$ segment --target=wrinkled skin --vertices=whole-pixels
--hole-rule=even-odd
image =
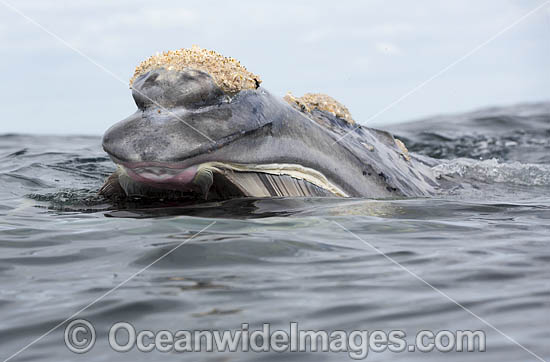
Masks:
[[[208,74],[197,70],[171,71],[160,68],[151,71],[137,78],[133,85],[133,96],[138,107],[135,113],[111,127],[104,135],[103,148],[116,163],[128,169],[158,166],[183,171],[162,185],[149,182],[148,187],[182,190],[192,192],[197,190],[190,184],[197,165],[207,162],[250,164],[296,164],[318,171],[350,197],[380,198],[410,196],[427,196],[436,193],[437,184],[429,168],[414,158],[408,160],[389,133],[364,127],[357,128],[327,112],[314,109],[310,114],[272,95],[263,88],[243,90],[233,95],[224,94]],[[147,180],[130,175],[134,182],[148,184]],[[349,135],[335,142],[351,131]]]

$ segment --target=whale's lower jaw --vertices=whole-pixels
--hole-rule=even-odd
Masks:
[[[215,162],[209,162],[184,169],[178,169],[156,165],[131,168],[119,164],[117,171],[108,179],[100,190],[100,194],[110,198],[138,197],[151,198],[176,199],[180,198],[188,199],[218,200],[239,197],[348,197],[347,193],[329,181],[324,175],[317,171],[297,164],[242,164]]]

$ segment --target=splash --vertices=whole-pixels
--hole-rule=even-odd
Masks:
[[[439,178],[444,177],[467,179],[479,181],[486,183],[502,183],[525,186],[550,186],[550,165],[536,164],[526,164],[515,161],[511,162],[501,163],[495,158],[488,160],[481,161],[465,158],[457,159],[442,163],[434,167],[433,170]]]

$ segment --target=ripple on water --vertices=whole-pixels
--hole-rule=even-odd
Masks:
[[[12,136],[0,136],[0,317],[0,357],[4,358],[114,287],[121,286],[82,314],[97,326],[100,340],[105,341],[107,329],[122,319],[148,329],[234,329],[247,322],[256,327],[267,321],[286,329],[292,320],[317,329],[404,329],[413,335],[418,329],[486,329],[489,351],[484,354],[369,354],[369,359],[419,359],[526,360],[531,356],[386,257],[392,259],[542,356],[550,353],[548,338],[550,287],[548,282],[550,201],[547,188],[498,183],[465,185],[453,194],[429,199],[373,200],[349,199],[252,199],[194,205],[111,205],[95,194],[103,179],[114,167],[101,150],[101,138]],[[22,354],[20,360],[75,360],[62,343],[61,328]],[[422,140],[434,153],[438,147],[455,158],[468,147],[453,149],[457,139],[451,132],[431,142],[429,134]],[[287,354],[259,355],[229,355],[228,360],[288,360],[296,356]],[[529,145],[535,152],[521,156],[529,162],[549,156],[545,145]],[[99,342],[89,359],[113,360],[113,352]],[[335,355],[302,354],[295,360],[335,360]],[[479,152],[504,150],[470,139]],[[517,121],[529,128],[543,120],[505,119],[507,126]],[[124,355],[137,360],[156,358],[154,354]],[[183,242],[181,246],[144,271],[127,280]],[[527,147],[527,138],[519,138],[518,148]],[[194,355],[190,358],[206,360],[211,356]],[[516,153],[511,149],[503,155],[510,158]],[[211,227],[187,241],[212,222]],[[472,164],[478,172],[485,164]],[[483,128],[493,123],[484,118]],[[505,139],[491,132],[497,141]]]

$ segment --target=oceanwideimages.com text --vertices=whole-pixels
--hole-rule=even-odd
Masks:
[[[350,331],[338,330],[327,331],[323,330],[301,330],[297,322],[290,322],[288,329],[273,329],[269,323],[264,323],[262,328],[251,328],[248,323],[242,323],[239,330],[188,330],[182,329],[178,331],[137,329],[129,322],[117,322],[108,330],[108,345],[116,352],[126,352],[137,350],[143,352],[155,351],[188,353],[193,352],[332,352],[346,352],[350,358],[357,360],[366,359],[370,352],[380,353],[385,352],[430,352],[434,351],[447,352],[484,352],[486,348],[486,337],[483,331],[458,330],[454,331],[446,330],[433,331],[429,330],[421,330],[410,338],[404,330],[383,331],[379,330],[354,330]],[[86,320],[78,319],[69,323],[65,329],[65,343],[70,350],[76,353],[83,353],[91,351],[96,341],[96,332],[94,326]]]

